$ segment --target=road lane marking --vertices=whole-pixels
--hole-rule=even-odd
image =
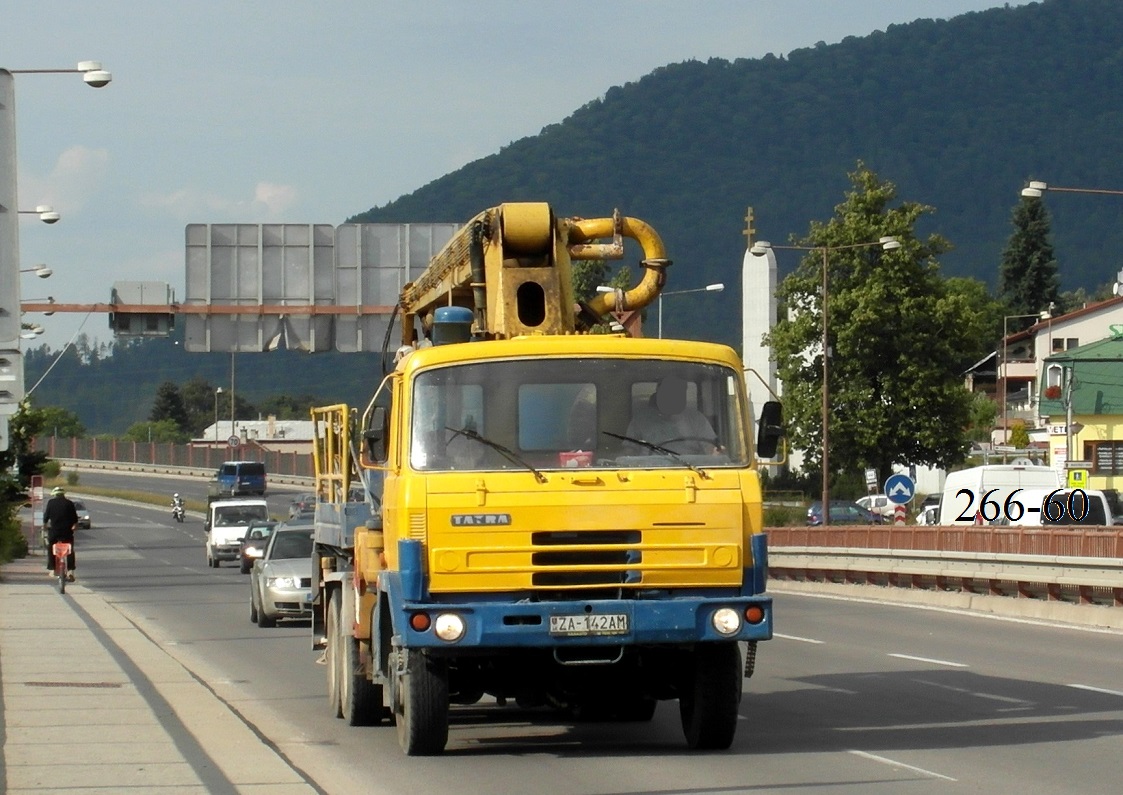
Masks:
[[[1033,703],[1027,700],[982,692],[975,691],[965,688],[957,687],[943,683],[922,679],[912,679],[917,683],[936,688],[946,690],[957,693],[1021,706],[1027,706]]]
[[[1123,697],[1123,691],[1114,690],[1079,684],[1073,684],[1071,683],[1066,686],[1073,688],[1104,694]]]
[[[940,665],[959,668],[965,668],[970,667],[966,664],[950,661],[928,658],[897,653],[888,653],[888,656],[912,661]]]
[[[776,638],[789,640],[806,643],[821,645],[825,643],[825,641],[815,639],[786,635],[777,633],[774,633],[772,637]]]
[[[906,764],[886,757],[880,756],[857,750],[850,750],[849,753],[869,760],[895,767],[901,768],[927,776],[956,783],[957,779],[918,767]]]

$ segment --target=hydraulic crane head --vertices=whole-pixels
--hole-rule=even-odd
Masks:
[[[507,203],[480,213],[456,234],[417,280],[405,286],[401,295],[403,344],[414,344],[415,319],[427,334],[436,309],[442,306],[463,306],[473,311],[472,338],[495,339],[537,334],[571,334],[587,330],[611,310],[639,309],[656,299],[665,282],[665,269],[670,265],[658,234],[644,222],[615,213],[611,219],[558,218],[546,203]],[[601,294],[587,304],[577,304],[573,295],[571,262],[575,259],[622,259],[624,236],[634,239],[642,246],[644,275],[639,284],[630,290]],[[611,243],[594,242],[611,237]]]

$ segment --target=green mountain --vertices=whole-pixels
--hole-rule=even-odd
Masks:
[[[352,217],[357,222],[465,221],[481,210],[505,201],[548,200],[561,215],[602,216],[615,209],[650,222],[661,234],[673,260],[669,290],[725,281],[725,292],[664,302],[666,334],[712,338],[739,346],[740,277],[747,206],[753,207],[758,238],[780,243],[807,231],[810,219],[827,219],[849,186],[847,175],[860,160],[899,188],[899,197],[937,208],[917,233],[940,232],[956,247],[943,261],[945,275],[972,275],[995,285],[1001,251],[1011,231],[1010,216],[1026,180],[1037,179],[1059,186],[1123,188],[1119,138],[1123,113],[1123,5],[1117,0],[1047,0],[1036,4],[967,14],[945,21],[921,20],[859,38],[756,59],[694,61],[666,66],[635,82],[613,88],[561,121],[395,200]],[[1115,280],[1123,247],[1123,197],[1046,194],[1064,289],[1093,288]],[[483,85],[477,106],[483,114],[496,100]],[[779,260],[785,272],[795,266],[794,251]]]

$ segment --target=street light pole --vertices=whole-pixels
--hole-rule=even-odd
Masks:
[[[678,295],[701,292],[721,292],[724,288],[724,283],[713,283],[704,287],[673,291],[664,291],[659,293],[657,311],[657,338],[661,339],[663,335],[663,297],[666,295]]]
[[[1009,319],[1015,319],[1032,318],[1045,319],[1049,316],[1048,312],[1043,311],[1039,313],[1003,316],[1003,340],[999,379],[1002,419],[1002,433],[1003,447],[1009,446],[1008,407],[1007,402],[1008,356],[1008,330],[1007,323]],[[1003,464],[1007,463],[1007,452],[1004,448],[1002,455]]]
[[[73,69],[0,69],[0,349],[0,357],[15,363],[12,368],[10,383],[0,397],[0,429],[5,429],[9,418],[25,396],[24,375],[18,341],[22,330],[20,316],[21,299],[18,232],[17,159],[15,105],[15,74],[28,74],[75,72],[83,74],[83,78],[88,85],[99,88],[108,84],[113,77],[98,62],[82,61]],[[48,205],[41,205],[36,209],[40,219],[47,223],[55,223],[60,216]],[[5,431],[3,449],[7,448]]]
[[[223,393],[223,388],[220,386],[216,388],[214,395],[214,441],[217,449],[218,444],[218,407],[219,395]]]
[[[829,446],[829,337],[828,292],[829,254],[833,251],[879,246],[886,251],[896,250],[902,246],[895,236],[882,236],[879,241],[835,246],[795,246],[773,245],[766,241],[759,241],[752,246],[749,252],[755,256],[764,256],[769,249],[780,249],[810,252],[821,252],[822,258],[821,270],[822,366],[821,438],[821,450],[822,472],[821,484],[822,526],[830,525]]]

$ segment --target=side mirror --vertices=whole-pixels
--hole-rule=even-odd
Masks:
[[[363,434],[369,458],[373,461],[381,463],[386,461],[388,456],[388,424],[389,416],[386,407],[376,406],[372,411],[370,425]]]
[[[756,449],[758,457],[765,458],[771,458],[775,457],[780,441],[784,434],[782,423],[782,405],[777,401],[767,401],[762,406],[758,423],[758,431]]]

